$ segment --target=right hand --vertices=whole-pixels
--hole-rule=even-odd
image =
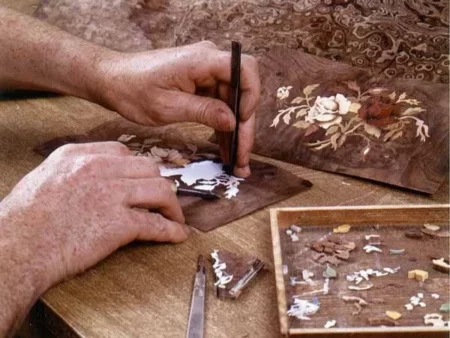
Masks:
[[[184,217],[171,182],[160,176],[158,166],[149,158],[132,156],[131,152],[123,145],[117,142],[98,143],[63,146],[50,155],[41,165],[24,177],[4,200],[0,203],[0,218],[9,238],[30,254],[27,262],[29,271],[41,271],[45,274],[44,289],[59,281],[85,270],[107,256],[120,247],[134,240],[145,240],[177,243],[183,241],[188,237],[189,229],[184,223]],[[150,212],[146,209],[158,210],[159,213]]]

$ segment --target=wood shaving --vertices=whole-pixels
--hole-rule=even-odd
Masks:
[[[442,315],[434,313],[430,314],[426,314],[424,317],[424,321],[425,325],[429,325],[430,324],[435,327],[444,327],[449,326],[449,321],[444,321]]]
[[[136,135],[124,134],[120,136],[119,137],[117,140],[118,142],[125,143],[129,142],[130,140],[136,137]]]
[[[440,230],[440,226],[432,224],[425,224],[423,225],[425,229],[435,232],[435,231],[439,231]]]
[[[348,289],[355,291],[359,291],[368,290],[372,288],[373,286],[373,284],[369,283],[365,286],[356,286],[350,285],[349,284]]]
[[[216,279],[214,286],[218,287],[219,288],[226,288],[226,284],[230,283],[233,279],[233,275],[231,275],[227,274],[225,270],[226,268],[226,263],[220,261],[218,250],[213,250],[212,254],[211,252],[211,257],[212,257],[214,261],[213,266]]]
[[[361,305],[363,306],[367,306],[368,304],[368,302],[364,299],[360,297],[352,296],[342,296],[342,299],[346,302],[356,302]]]
[[[363,250],[367,253],[375,252],[379,252],[381,253],[382,251],[383,250],[375,246],[371,245],[367,245],[365,246],[364,246]]]
[[[310,316],[314,314],[319,310],[320,306],[321,305],[310,302],[306,300],[295,298],[294,300],[294,304],[292,304],[290,308],[287,312],[288,315],[291,316],[295,317],[300,320],[310,320]]]
[[[290,229],[298,234],[299,233],[302,231],[301,227],[297,225],[292,225],[291,224]]]
[[[336,320],[329,320],[329,322],[328,320],[324,326],[324,328],[328,328],[326,329],[334,327],[336,324]]]
[[[405,251],[405,249],[390,249],[390,254],[393,255],[402,255]]]
[[[409,304],[405,304],[405,306],[406,310],[410,311],[414,309],[412,308],[414,308],[412,304],[408,303]]]
[[[352,316],[355,316],[360,314],[363,306],[367,306],[369,304],[363,298],[352,296],[343,296],[342,299],[346,302],[352,302],[356,308],[356,311],[352,312]]]

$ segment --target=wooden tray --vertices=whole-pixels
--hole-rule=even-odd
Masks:
[[[277,208],[270,210],[280,327],[282,335],[355,333],[365,337],[375,334],[404,335],[416,333],[422,336],[427,333],[431,336],[448,336],[449,327],[424,326],[423,315],[429,313],[439,313],[448,321],[448,314],[439,312],[439,306],[449,301],[449,275],[432,269],[431,257],[441,256],[449,259],[449,238],[425,236],[421,239],[410,239],[403,234],[406,230],[421,229],[426,222],[440,225],[443,230],[448,230],[449,216],[449,205],[418,206],[397,206]],[[337,267],[333,267],[338,273],[338,277],[330,280],[330,290],[328,295],[317,295],[321,304],[320,310],[311,316],[311,321],[301,321],[286,314],[292,302],[292,296],[296,291],[289,281],[292,275],[301,276],[302,268],[315,272],[315,280],[323,280],[322,273],[327,265],[320,266],[310,258],[313,252],[307,244],[325,238],[333,233],[332,229],[345,223],[351,225],[351,230],[345,234],[339,234],[343,239],[356,242],[356,248],[351,254],[351,258]],[[377,278],[372,289],[365,291],[351,291],[346,287],[350,284],[345,277],[348,273],[368,268],[381,269],[395,265],[401,267],[400,272],[381,278]],[[383,317],[386,310],[392,310],[400,312],[402,316],[394,327],[381,327],[369,326],[367,321],[369,317]],[[376,234],[381,235],[383,253],[366,253],[361,249],[366,243],[363,235]],[[358,316],[352,316],[353,307],[352,303],[345,303],[341,298],[343,294],[362,297],[370,303]],[[410,298],[420,292],[424,293],[427,304],[426,308],[416,307],[411,311],[407,311],[404,306]],[[429,279],[423,283],[406,277],[408,270],[421,269],[429,271]],[[299,242],[292,242],[285,230],[294,223],[302,227]],[[405,247],[404,255],[391,255],[388,248]],[[334,319],[338,322],[335,328],[324,329],[325,321]],[[441,297],[437,300],[430,297],[431,293],[438,293]]]

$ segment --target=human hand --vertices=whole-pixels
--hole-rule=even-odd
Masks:
[[[25,259],[28,271],[37,271],[44,290],[55,283],[87,269],[120,247],[134,240],[145,240],[169,242],[181,242],[187,238],[189,231],[184,222],[184,217],[170,181],[159,176],[159,169],[149,158],[132,156],[130,151],[122,144],[115,142],[106,142],[80,145],[67,145],[56,150],[41,165],[24,177],[4,200],[0,204],[1,237],[11,239],[30,254]],[[145,209],[158,209],[160,213],[149,212]]]
[[[233,131],[237,123],[227,103],[229,95],[231,53],[218,50],[214,42],[204,41],[193,45],[133,54],[112,52],[110,56],[101,60],[99,67],[104,80],[98,83],[98,101],[105,106],[118,112],[129,120],[148,126],[159,125],[188,121],[202,123],[217,130],[223,161],[228,162],[228,144],[223,132]],[[260,84],[257,60],[249,55],[243,55],[241,65],[241,97],[237,162],[234,172],[236,176],[246,177],[250,175],[249,160],[255,132],[255,116],[260,94]]]

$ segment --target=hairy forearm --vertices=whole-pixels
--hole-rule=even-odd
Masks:
[[[0,337],[10,337],[18,327],[31,307],[41,294],[50,286],[43,276],[45,267],[36,265],[35,262],[37,258],[32,251],[32,246],[27,243],[26,236],[18,236],[17,228],[20,228],[15,219],[6,214],[0,203],[0,309]]]
[[[102,79],[98,65],[99,61],[114,52],[102,47],[93,44],[76,37],[38,20],[0,6],[0,89],[19,89],[46,90],[80,97],[91,100],[96,101],[96,90],[105,84],[100,83]]]

